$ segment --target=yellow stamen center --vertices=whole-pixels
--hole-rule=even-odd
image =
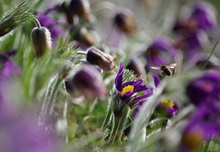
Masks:
[[[133,92],[134,88],[134,86],[132,85],[128,85],[124,87],[121,92],[122,96],[127,93],[129,92]]]
[[[174,104],[173,100],[162,100],[161,104],[162,102],[162,106],[167,106],[171,108],[175,107],[174,106]]]

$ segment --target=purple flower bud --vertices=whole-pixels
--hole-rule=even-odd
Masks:
[[[115,68],[115,66],[116,66],[114,61],[115,59],[110,55],[105,53],[94,47],[90,47],[92,48],[89,48],[87,53],[87,57],[86,57],[88,62],[92,64],[96,65],[103,69],[105,71],[109,71]]]
[[[145,79],[145,74],[146,76],[144,67],[138,58],[134,57],[131,59],[130,60],[128,64],[127,63],[126,69],[128,69],[134,72],[134,74],[138,77],[143,77],[141,78]]]
[[[52,44],[51,40],[51,36],[49,30],[45,27],[35,27],[32,31],[32,41],[36,56],[36,58],[38,58],[45,54],[46,53],[48,49],[50,49]]]
[[[135,32],[136,28],[136,23],[134,13],[127,9],[123,9],[115,15],[114,20],[114,25],[115,23],[117,27],[123,32],[127,34],[131,35]]]
[[[96,97],[100,97],[101,98],[106,95],[107,91],[107,90],[103,83],[101,76],[96,69],[91,66],[85,65],[84,66],[71,77],[70,77],[68,82],[66,83],[70,83],[68,85],[77,90],[88,99],[94,100]]]
[[[92,22],[93,16],[90,14],[92,14],[89,2],[88,0],[71,0],[69,7],[69,10],[73,13],[71,14],[76,15],[80,17],[81,18],[85,19],[85,20],[90,22],[91,20]]]
[[[220,71],[218,70],[214,71],[210,71],[205,73],[201,76],[191,81],[186,88],[186,93],[189,98],[190,101],[195,105],[200,105],[206,102],[220,101]]]
[[[77,41],[83,45],[88,46],[86,47],[90,47],[96,44],[96,41],[94,37],[89,33],[87,29],[83,27],[79,27],[73,26],[70,30],[71,35],[72,33],[72,38]]]

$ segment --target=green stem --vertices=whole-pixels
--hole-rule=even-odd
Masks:
[[[58,73],[56,76],[51,79],[48,85],[47,91],[45,92],[47,92],[45,96],[44,102],[43,102],[41,110],[40,117],[44,118],[46,116],[50,113],[53,107],[53,103],[54,104],[57,93],[57,92],[62,81],[63,80],[59,78]]]
[[[217,47],[218,41],[217,41],[214,46],[210,54],[202,68],[204,70],[207,65],[209,60],[214,52],[215,48]]]
[[[36,18],[34,21],[35,25],[39,28],[41,28],[41,25],[38,19]]]
[[[111,107],[109,107],[105,118],[103,123],[101,129],[102,130],[104,131],[107,127],[108,123],[109,125],[110,120],[112,117],[112,111]]]
[[[211,143],[211,140],[210,140],[206,142],[204,148],[203,152],[208,152],[210,143]]]
[[[109,138],[109,143],[113,144],[116,139],[119,141],[120,141],[123,134],[124,127],[126,123],[128,116],[130,112],[130,109],[127,105],[123,110],[122,115],[119,115],[121,116],[115,118],[115,125],[114,129],[111,133],[110,140]]]

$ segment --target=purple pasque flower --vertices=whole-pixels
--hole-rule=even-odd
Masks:
[[[194,113],[190,119],[183,132],[181,143],[181,147],[182,151],[191,151],[201,148],[202,143],[204,140],[208,140],[215,139],[220,137],[220,128],[219,130],[220,124],[220,104],[217,102],[212,102],[210,101],[209,103],[205,103],[197,107],[196,111]]]
[[[0,53],[0,75],[2,76],[9,77],[15,75],[21,75],[22,73],[21,69],[17,64],[16,62],[9,59],[9,57],[15,55],[16,52],[13,50],[11,51],[6,52],[8,53]]]
[[[190,16],[189,19],[190,20],[194,21],[197,25],[198,28],[204,30],[210,30],[214,28],[217,24],[216,13],[216,11],[212,5],[206,2],[199,2],[197,3],[193,6],[193,7],[191,11],[192,11]]]
[[[149,87],[145,85],[143,85],[143,80],[141,79],[123,82],[123,71],[124,67],[123,63],[120,63],[120,65],[115,81],[115,88],[116,88],[121,99],[125,99],[128,98],[133,97],[133,95],[135,95],[139,92],[149,89]],[[135,98],[134,99],[135,101]]]
[[[178,111],[178,106],[176,102],[172,100],[167,100],[165,99],[164,101],[163,99],[157,107],[155,111],[157,112],[155,113],[160,113],[160,115],[164,116],[162,117],[167,116],[169,118],[170,118],[176,115]]]
[[[174,58],[180,55],[180,54],[172,45],[168,39],[164,37],[160,37],[160,38],[155,39],[150,45],[147,49],[145,55],[147,62],[147,68],[150,68],[152,66],[161,66],[163,64],[167,65],[171,64],[174,60]]]
[[[159,86],[160,82],[159,78],[155,75],[154,74],[152,75],[154,83],[154,87],[149,87],[151,88],[145,91],[144,92],[142,96],[136,98],[135,100],[140,101],[136,107],[135,108],[133,115],[135,116],[139,113],[140,109],[145,102],[147,102],[149,97],[152,96],[158,86]]]
[[[155,110],[154,115],[157,117],[166,117],[170,118],[176,115],[178,111],[178,106],[176,102],[172,100],[170,100],[164,99],[166,100],[162,100],[158,105]],[[141,101],[135,109],[134,114],[135,117],[139,112],[144,102],[147,102],[149,97],[153,95],[156,89],[160,84],[160,82],[159,78],[155,75],[154,74],[152,75],[154,83],[154,87],[151,87],[151,89],[147,91],[146,90],[142,96],[146,97]]]
[[[210,71],[206,72],[201,76],[191,81],[186,88],[186,93],[190,101],[191,102],[195,105],[197,106],[202,104],[206,102],[212,102],[216,101],[219,102],[220,100],[220,70],[213,70],[215,71]]]
[[[126,64],[126,69],[129,69],[130,71],[134,71],[132,72],[138,77],[142,77],[145,81],[146,75],[145,77],[146,73],[144,67],[144,66],[138,58],[133,56],[134,57],[131,57],[127,65]]]

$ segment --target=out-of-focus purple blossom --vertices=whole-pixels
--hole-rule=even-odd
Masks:
[[[37,119],[34,119],[34,115],[33,117],[30,113],[24,113],[24,114],[9,120],[6,122],[1,124],[0,127],[1,134],[0,139],[1,143],[0,144],[1,151],[10,152],[22,152],[26,151],[31,152],[40,152],[38,151],[45,152],[59,152],[60,150],[58,143],[55,136],[46,132],[41,129],[43,128],[39,128],[37,124]]]
[[[60,37],[62,35],[63,31],[64,30],[60,27],[62,26],[57,25],[57,23],[49,16],[39,12],[38,15],[39,13],[38,19],[41,25],[48,28],[51,34],[52,39],[56,39]]]
[[[155,39],[150,45],[147,49],[145,56],[147,61],[147,66],[148,68],[152,66],[161,66],[163,64],[168,65],[172,63],[176,57],[180,55],[180,54],[172,45],[166,38],[162,37]]]
[[[216,27],[217,23],[216,15],[216,11],[212,5],[206,2],[200,2],[196,3],[192,9],[192,10],[189,20],[192,20],[197,23],[197,27],[204,30],[210,30]]]
[[[0,147],[1,151],[8,152],[40,152],[38,151],[45,152],[57,152],[61,151],[60,147],[59,147],[57,139],[53,133],[49,133],[45,131],[45,129],[38,126],[38,114],[34,112],[34,109],[30,109],[30,111],[25,110],[24,105],[22,104],[19,92],[20,92],[17,79],[10,79],[9,77],[5,77],[1,76],[0,79],[0,133],[1,131],[0,140]]]
[[[0,53],[0,75],[2,76],[9,77],[15,75],[21,75],[22,73],[21,69],[17,64],[17,63],[9,59],[9,57],[14,55],[15,53],[14,49],[13,51],[9,51],[6,53]]]
[[[68,78],[67,82],[66,82],[69,88],[72,88],[77,90],[88,99],[94,100],[97,96],[98,97],[102,98],[103,97],[107,94],[107,90],[106,87],[105,87],[100,74],[94,67],[87,65],[85,65],[78,70],[73,76]]]
[[[178,35],[175,39],[173,43],[175,47],[180,48],[185,56],[186,60],[188,60],[193,59],[197,54],[202,52],[201,50],[205,48],[205,47],[209,45],[209,42],[208,37],[206,33],[202,31],[196,31],[198,32],[193,32],[180,35]]]
[[[198,107],[193,115],[190,119],[183,132],[181,143],[181,151],[187,152],[189,151],[198,150],[198,148],[201,148],[202,143],[204,140],[208,140],[215,139],[220,137],[220,129],[219,131],[220,123],[220,106],[219,102],[215,102],[212,101],[205,103]]]
[[[195,105],[200,105],[206,102],[210,102],[218,101],[220,104],[220,70],[216,70],[214,71],[210,71],[205,73],[201,76],[191,81],[186,88],[186,93],[190,101]]]
[[[204,32],[200,31],[201,32],[194,32],[181,35],[177,36],[175,46],[180,48],[184,51],[196,49],[200,49],[204,47],[205,44],[207,44],[208,39],[206,34]]]

